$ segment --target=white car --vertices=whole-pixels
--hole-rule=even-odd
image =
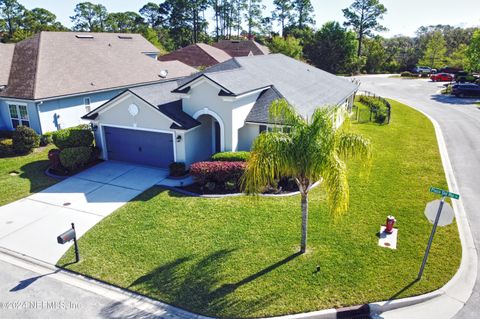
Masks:
[[[432,73],[432,69],[429,67],[418,66],[412,69],[413,74],[414,73],[419,74],[428,74]]]

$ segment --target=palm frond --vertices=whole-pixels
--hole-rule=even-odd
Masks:
[[[345,132],[341,132],[337,137],[337,147],[338,155],[344,158],[356,158],[370,160],[372,155],[372,148],[370,140],[358,134]]]
[[[326,190],[328,204],[333,215],[337,217],[348,210],[349,202],[349,187],[347,177],[347,170],[346,165],[338,156],[334,155],[325,163],[323,170],[323,184]]]
[[[290,176],[292,173],[292,162],[293,158],[291,150],[292,141],[291,137],[287,134],[279,132],[273,132],[260,134],[254,142],[247,165],[245,172],[242,178],[242,187],[247,194],[254,194],[260,192],[263,187],[273,183],[275,179],[281,176]]]
[[[277,99],[272,102],[269,109],[269,113],[270,121],[277,125],[282,124],[280,125],[297,126],[301,123],[304,122],[303,118],[296,112],[293,106],[288,103],[285,99]]]

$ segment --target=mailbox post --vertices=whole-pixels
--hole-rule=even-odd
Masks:
[[[78,263],[80,259],[78,246],[77,241],[75,228],[74,223],[71,223],[72,228],[68,230],[57,237],[57,242],[60,244],[64,244],[73,240],[74,244],[76,263]]]

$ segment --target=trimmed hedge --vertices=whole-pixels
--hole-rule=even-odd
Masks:
[[[13,134],[12,139],[13,148],[16,154],[24,154],[32,152],[34,148],[39,147],[40,139],[37,133],[32,129],[28,127],[24,126],[17,126]]]
[[[78,147],[88,147],[92,145],[94,139],[92,131],[88,128],[82,125],[77,127],[69,128],[57,131],[53,133],[52,138],[53,142],[57,148],[62,150],[67,148]]]
[[[415,76],[414,74],[408,71],[405,71],[400,74],[402,78],[403,77],[411,77]]]
[[[371,112],[375,113],[375,122],[380,123],[378,124],[383,124],[387,118],[387,110],[388,106],[387,104],[388,102],[382,98],[362,95],[360,95],[359,100],[359,101],[365,105],[370,108]]]
[[[40,136],[40,144],[41,146],[45,146],[53,143],[53,132],[47,132]]]
[[[245,151],[241,151],[239,152],[222,152],[212,155],[211,160],[213,161],[234,162],[247,162],[250,155],[250,152]]]
[[[87,146],[82,146],[78,147],[74,147],[63,149],[60,153],[59,157],[61,165],[70,171],[74,171],[83,167],[88,164],[91,160],[92,154],[92,148]]]
[[[215,162],[199,162],[195,163],[190,166],[190,173],[194,178],[196,182],[203,186],[204,186],[210,183],[222,184],[222,187],[227,181],[230,185],[232,184],[239,185],[240,179],[244,172],[246,168],[246,163],[237,161],[238,162],[213,161]]]

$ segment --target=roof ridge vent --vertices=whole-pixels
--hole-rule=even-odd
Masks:
[[[79,39],[94,39],[94,36],[90,34],[76,34],[76,37]]]
[[[121,39],[125,40],[129,40],[133,39],[133,37],[128,35],[118,35],[118,38]]]

